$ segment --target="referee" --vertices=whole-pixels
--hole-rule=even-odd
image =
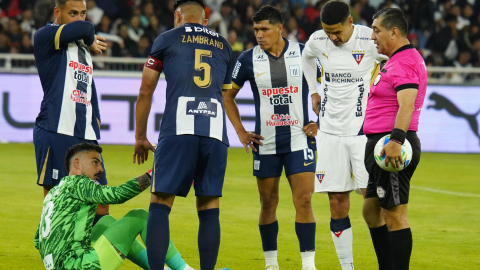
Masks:
[[[377,46],[378,53],[389,56],[389,59],[375,79],[368,100],[365,118],[364,131],[368,138],[365,153],[365,165],[369,174],[369,178],[363,210],[365,220],[369,228],[379,265],[379,270],[402,270],[409,269],[409,264],[412,247],[412,236],[407,217],[407,208],[411,178],[420,160],[421,148],[416,132],[418,128],[420,112],[424,101],[427,83],[427,74],[424,60],[417,50],[410,44],[406,36],[408,32],[407,23],[402,10],[394,8],[388,8],[377,12],[374,16],[372,39]],[[391,163],[396,167],[403,163],[401,156],[401,146],[406,139],[410,142],[413,152],[411,163],[403,170],[399,172],[388,172],[378,167],[373,157],[374,147],[378,140],[389,133],[390,141],[381,151],[386,154],[385,164]]]

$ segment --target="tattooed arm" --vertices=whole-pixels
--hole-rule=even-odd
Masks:
[[[96,204],[121,204],[134,197],[150,186],[151,181],[149,175],[143,174],[128,181],[117,187],[99,185],[98,182],[92,180],[85,176],[75,176],[77,183],[74,190],[72,192],[74,196],[83,201]]]

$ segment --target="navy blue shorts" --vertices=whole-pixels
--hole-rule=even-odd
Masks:
[[[265,178],[269,177],[280,177],[282,173],[282,169],[285,168],[285,175],[288,176],[299,173],[308,172],[315,173],[316,163],[315,164],[316,158],[315,149],[309,146],[309,148],[297,151],[279,154],[263,155],[259,155],[258,152],[253,151],[253,176]]]
[[[196,196],[222,196],[222,192],[227,161],[227,146],[217,139],[192,135],[176,135],[162,138],[159,140],[155,154],[151,192],[160,192],[174,195],[184,197],[188,194],[193,182]]]
[[[67,150],[74,145],[83,142],[87,142],[98,145],[98,141],[87,140],[71,136],[48,131],[40,127],[34,126],[33,137],[35,151],[37,170],[37,184],[41,186],[46,185],[57,185],[62,178],[68,175],[64,163]],[[107,185],[106,172],[104,172],[98,183],[103,185]],[[105,168],[102,159],[102,166]]]

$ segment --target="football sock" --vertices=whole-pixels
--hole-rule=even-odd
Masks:
[[[278,221],[272,222],[274,223],[263,225],[259,225],[260,234],[262,242],[266,266],[275,265],[273,266],[278,266],[277,255],[277,239],[279,228]]]
[[[105,218],[103,218],[96,223],[95,226],[92,227],[91,234],[91,240],[92,242],[96,242],[99,238],[108,228],[110,226],[117,221],[117,219],[110,215],[106,215]]]
[[[166,205],[162,204],[155,203],[151,203],[150,206],[147,226],[147,230],[148,238],[146,242],[148,258],[149,265],[152,270],[163,269],[169,244],[169,215],[171,208]]]
[[[108,215],[109,214],[104,215],[100,215],[96,214],[93,221],[92,226],[92,227],[95,226],[98,221],[103,217]]]
[[[389,233],[391,242],[392,252],[393,261],[395,270],[408,270],[409,266],[410,258],[412,250],[412,234],[410,228],[405,228],[407,229],[403,229],[396,231],[392,231]]]
[[[353,241],[353,235],[350,221],[349,216],[342,219],[335,219],[331,218],[330,225],[331,234],[341,266],[342,266],[342,270],[349,269],[349,270],[353,269],[353,251],[352,247]]]
[[[379,267],[379,270],[390,270],[394,269],[392,254],[392,250],[389,232],[386,224],[382,226],[377,228],[369,228],[373,244],[376,254]]]
[[[299,241],[300,250],[302,259],[302,263],[303,267],[315,266],[315,241],[316,223],[301,223],[295,222],[295,229],[297,237]]]
[[[198,243],[200,262],[200,269],[205,270],[214,270],[217,260],[220,243],[220,231],[219,212],[219,208],[210,209],[198,211],[199,223],[198,239]]]
[[[183,259],[171,239],[169,245],[165,260],[167,265],[172,269],[175,270],[182,270],[186,267],[186,263]]]

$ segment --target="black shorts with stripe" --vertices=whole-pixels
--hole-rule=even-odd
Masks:
[[[389,172],[384,170],[378,166],[374,158],[374,149],[377,142],[384,136],[391,133],[380,133],[367,135],[368,138],[365,150],[365,165],[369,175],[369,179],[366,194],[366,198],[378,197],[381,207],[385,209],[388,209],[394,206],[408,203],[410,186],[410,181],[416,168],[420,161],[421,149],[420,141],[415,131],[408,131],[406,138],[410,142],[413,154],[410,164],[403,170],[398,172]]]

